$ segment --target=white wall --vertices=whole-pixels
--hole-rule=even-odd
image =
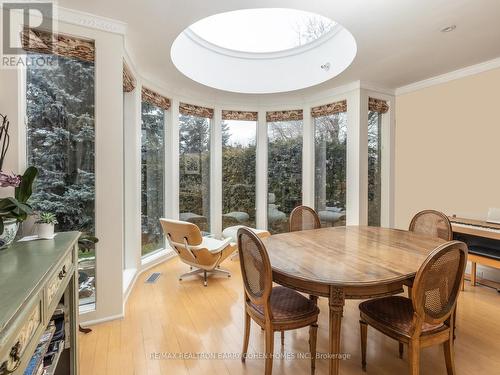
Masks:
[[[122,83],[123,35],[59,22],[57,32],[95,40],[96,49],[95,68],[95,127],[96,141],[95,145],[96,159],[95,169],[96,175],[96,235],[99,239],[96,250],[97,255],[96,276],[97,293],[96,298],[96,310],[86,312],[81,315],[81,322],[99,320],[108,317],[123,316],[122,272],[124,239],[123,219],[124,215],[123,150],[123,104]],[[0,112],[8,114],[11,121],[11,145],[4,169],[22,173],[26,167],[25,134],[25,72],[18,70],[0,70],[0,79],[2,90],[0,90]]]
[[[500,207],[500,175],[499,171],[500,153],[500,118],[498,110],[500,94],[500,69],[496,69],[397,96],[395,150],[395,223],[398,228],[407,228],[412,215],[422,209],[431,208],[459,216],[485,220],[489,207]],[[500,273],[487,271],[490,278],[500,280]]]

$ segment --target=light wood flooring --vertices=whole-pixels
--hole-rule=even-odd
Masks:
[[[93,326],[93,332],[86,335],[80,334],[80,375],[117,374],[227,375],[264,373],[264,361],[260,359],[248,359],[244,365],[237,356],[241,350],[243,331],[243,316],[242,283],[238,261],[228,260],[222,265],[234,274],[230,279],[219,276],[210,278],[208,287],[204,287],[200,279],[195,277],[179,282],[176,276],[188,271],[188,267],[174,259],[147,271],[139,277],[127,303],[125,318]],[[458,306],[456,352],[456,366],[458,374],[500,374],[500,293],[485,287],[471,287],[467,281],[465,291],[461,294]],[[398,343],[369,328],[368,335],[367,374],[407,374],[407,352],[402,360],[398,358]],[[284,349],[280,347],[279,333],[275,335],[275,354],[282,353],[284,358],[274,359],[273,374],[310,374],[310,363],[308,359],[291,359],[294,354],[308,351],[308,328],[286,332]],[[351,357],[341,362],[341,374],[361,374],[358,301],[349,300],[346,304],[342,330],[342,351]],[[443,352],[441,346],[424,349],[421,358],[421,374],[446,374]],[[328,340],[328,308],[326,299],[320,299],[320,315],[318,335],[318,352],[326,352]],[[264,335],[258,326],[252,324],[249,353],[262,353],[264,348]],[[215,360],[179,358],[179,353],[204,353],[208,356],[223,354],[227,357]],[[316,360],[316,374],[328,374],[327,360]],[[163,273],[155,285],[145,284],[144,280],[153,271]]]

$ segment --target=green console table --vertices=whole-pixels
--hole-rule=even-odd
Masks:
[[[78,272],[77,268],[79,232],[63,232],[56,235],[54,239],[15,243],[8,249],[0,251],[0,375],[13,374],[22,374],[29,371],[36,357],[35,352],[40,352],[42,347],[40,343],[50,330],[50,322],[55,312],[64,317],[64,342],[60,341],[60,349],[47,373],[76,375],[78,371],[77,349],[78,311]]]

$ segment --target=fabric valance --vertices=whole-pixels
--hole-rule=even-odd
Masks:
[[[169,99],[155,92],[154,91],[144,87],[142,87],[142,93],[141,91],[142,101],[146,102],[152,105],[156,106],[165,110],[169,109],[171,104]]]
[[[290,121],[298,121],[303,120],[303,110],[298,110],[277,111],[267,112],[266,115],[266,120],[267,122]]]
[[[184,103],[180,103],[179,108],[179,113],[186,116],[194,116],[213,119],[214,114],[214,110],[210,108],[203,107]]]
[[[373,98],[371,98],[370,96],[368,105],[369,107],[369,111],[377,112],[383,114],[388,112],[389,108],[387,101]]]
[[[347,101],[345,100],[344,100],[336,102],[311,108],[311,115],[313,118],[318,117],[336,114],[339,113],[346,112],[347,110]]]
[[[257,121],[258,116],[258,112],[240,111],[223,110],[222,113],[222,119],[225,120],[229,120],[250,121]]]
[[[126,92],[130,92],[134,90],[136,86],[136,82],[135,78],[126,63],[124,61],[123,66],[123,91]]]
[[[94,62],[95,58],[95,46],[94,41],[77,38],[60,34],[54,34],[40,30],[34,29],[24,29],[21,36],[23,49],[28,52],[32,52],[46,54],[52,54],[65,57],[71,57],[90,62]]]

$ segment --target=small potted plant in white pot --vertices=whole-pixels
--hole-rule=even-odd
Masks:
[[[38,215],[38,219],[36,222],[37,226],[38,238],[41,239],[54,239],[54,227],[58,222],[55,215],[49,212],[43,212]]]

